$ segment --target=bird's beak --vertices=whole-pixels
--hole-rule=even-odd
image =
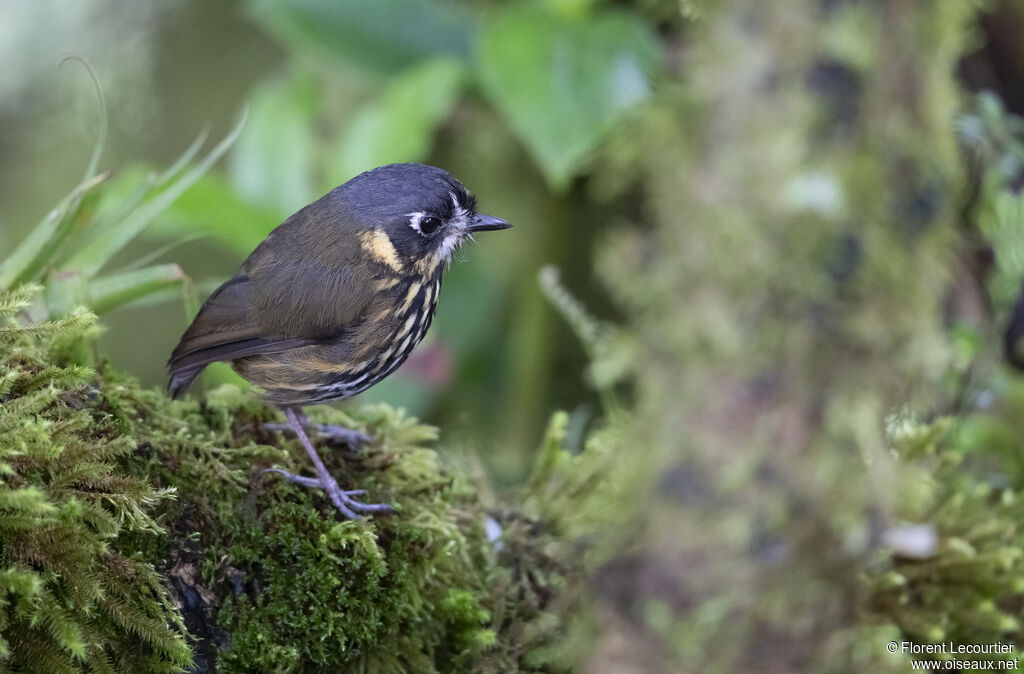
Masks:
[[[511,227],[512,225],[503,219],[488,215],[476,215],[473,219],[468,229],[472,233],[483,231],[490,231],[506,229]]]

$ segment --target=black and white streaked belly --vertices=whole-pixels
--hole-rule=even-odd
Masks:
[[[396,370],[406,359],[423,338],[430,326],[437,304],[440,287],[440,278],[427,282],[402,285],[398,296],[408,299],[400,305],[399,316],[389,321],[395,326],[377,352],[371,353],[366,360],[353,367],[351,371],[332,373],[312,389],[305,392],[303,404],[315,404],[352,397],[366,390]]]

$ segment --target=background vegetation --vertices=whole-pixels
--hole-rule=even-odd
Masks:
[[[559,0],[507,3],[395,0],[141,3],[127,10],[99,0],[88,3],[0,3],[13,68],[0,83],[0,365],[0,530],[1,652],[15,672],[45,656],[49,670],[334,671],[906,671],[910,658],[886,651],[888,641],[1023,644],[1022,385],[1014,366],[1024,266],[1023,157],[1019,4],[957,0],[693,2]],[[340,479],[387,495],[402,507],[396,517],[340,524],[314,496],[258,474],[260,467],[304,465],[295,445],[257,430],[272,415],[225,369],[210,373],[202,401],[169,402],[162,394],[163,362],[196,305],[282,217],[363,169],[400,159],[443,165],[476,191],[485,209],[516,223],[503,241],[483,240],[452,267],[431,339],[400,373],[342,410],[317,412],[367,428],[381,441],[359,460],[331,455]],[[67,52],[87,57],[103,86],[106,112],[74,61],[55,69]]]

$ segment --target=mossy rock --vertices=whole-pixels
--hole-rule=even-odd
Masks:
[[[400,672],[528,670],[527,663],[552,671],[543,654],[564,628],[547,608],[569,569],[548,552],[556,525],[527,519],[515,510],[483,502],[469,472],[447,465],[428,444],[439,432],[385,406],[366,406],[350,414],[327,408],[312,411],[317,421],[343,423],[370,433],[376,442],[356,453],[323,447],[320,453],[343,488],[364,488],[372,500],[392,503],[396,512],[355,521],[343,520],[319,491],[299,487],[264,469],[274,466],[293,472],[308,471],[308,459],[294,438],[262,431],[262,423],[280,415],[237,387],[224,385],[198,400],[174,401],[104,367],[93,369],[74,364],[67,355],[89,337],[94,318],[84,312],[54,323],[29,325],[16,316],[32,297],[29,291],[0,296],[0,587],[0,669],[37,672],[120,671],[318,672],[337,671]],[[488,516],[503,530],[498,542],[484,532]]]

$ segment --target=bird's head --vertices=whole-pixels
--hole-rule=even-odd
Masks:
[[[512,226],[504,219],[476,213],[476,199],[457,179],[442,169],[426,165],[406,163],[386,165],[361,174],[339,188],[340,195],[345,199],[351,213],[357,214],[364,248],[372,254],[386,259],[394,251],[401,264],[408,263],[430,274],[443,267],[462,243],[478,232],[505,229]]]

